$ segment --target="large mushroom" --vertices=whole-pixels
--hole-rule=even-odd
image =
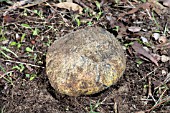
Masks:
[[[68,34],[55,41],[48,49],[46,57],[46,72],[50,82],[52,86],[57,92],[71,96],[88,95],[97,93],[107,88],[116,83],[123,74],[126,67],[126,58],[123,51],[122,47],[117,39],[110,33],[104,29],[97,27],[88,27]]]

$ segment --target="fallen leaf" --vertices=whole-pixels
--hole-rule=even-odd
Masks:
[[[112,29],[113,28],[116,26],[115,21],[116,23],[116,18],[111,16],[106,16],[106,18],[109,22]]]
[[[74,1],[72,0],[66,0],[66,2],[68,2],[72,3]]]
[[[53,5],[57,7],[66,9],[75,11],[79,11],[80,14],[82,14],[83,8],[77,4],[68,2],[60,2],[62,3],[55,4]]]
[[[15,21],[16,20],[8,15],[5,15],[3,18],[4,22],[6,23],[10,23]]]
[[[141,27],[133,26],[129,27],[128,26],[128,30],[132,32],[139,32],[141,29]]]
[[[152,56],[158,61],[162,60],[161,59],[161,56],[158,54],[153,53]]]
[[[140,45],[142,44],[139,44],[136,40],[132,46],[132,47],[138,54],[142,55],[147,58],[149,59],[154,63],[155,63],[156,66],[158,66],[157,60],[150,54]]]
[[[158,1],[162,1],[164,6],[170,7],[170,0],[160,0]]]
[[[137,113],[146,113],[143,111],[136,111],[138,112],[134,112]]]
[[[146,3],[140,4],[138,7],[134,8],[126,13],[123,13],[119,14],[120,19],[121,18],[126,15],[134,14],[136,12],[141,8],[143,9],[147,9],[149,12],[151,5],[151,3],[147,2]]]
[[[156,45],[156,49],[161,49],[162,50],[169,49],[170,47],[170,41],[167,41],[167,43],[162,43],[158,45]]]

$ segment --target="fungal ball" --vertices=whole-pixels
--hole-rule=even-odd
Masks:
[[[117,39],[110,33],[104,29],[97,27],[88,27],[68,34],[55,41],[48,49],[46,57],[46,72],[51,85],[57,92],[71,96],[89,95],[97,93],[107,88],[116,83],[123,74],[126,67],[126,58],[122,47]]]

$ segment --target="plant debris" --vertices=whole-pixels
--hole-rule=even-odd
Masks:
[[[158,66],[157,60],[143,48],[137,41],[135,41],[132,46],[132,47],[135,51],[136,52],[139,54],[140,54],[151,60],[154,64],[155,63],[156,66]]]

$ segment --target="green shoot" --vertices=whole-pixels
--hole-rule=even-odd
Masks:
[[[97,7],[97,8],[99,11],[96,16],[96,19],[99,20],[99,19],[103,13],[101,10],[101,6],[99,2],[97,1],[95,1],[95,3]]]
[[[93,106],[90,101],[90,112],[88,113],[100,113],[95,111],[99,106],[101,103],[99,101],[99,99],[96,104]]]
[[[167,22],[164,29],[163,35],[165,35],[168,30],[167,26]]]
[[[142,60],[138,59],[137,58],[136,62],[139,66],[140,65],[144,62]]]
[[[88,26],[92,26],[92,22],[90,20],[87,24]]]
[[[123,45],[127,48],[132,45],[133,45],[133,42],[128,43],[125,44]]]
[[[81,23],[80,19],[79,19],[77,15],[75,19],[76,21],[78,27],[79,27]]]
[[[44,19],[43,14],[41,11],[35,10],[33,12],[38,15],[41,19]]]
[[[0,65],[0,70],[4,72],[6,72],[4,68]]]
[[[27,24],[21,24],[21,26],[28,29],[33,29]]]
[[[8,59],[13,59],[11,57],[6,54],[2,51],[0,49],[0,53],[5,57]]]
[[[140,0],[144,3],[148,2],[145,0],[144,0]]]
[[[119,31],[119,26],[116,26],[112,29],[117,32]]]
[[[25,38],[26,34],[25,33],[23,34],[22,35],[20,42],[16,42],[14,41],[9,44],[12,46],[17,46],[17,48],[20,48],[22,44],[21,44]]]
[[[29,77],[30,82],[31,81],[38,75],[34,74],[30,74],[32,75],[28,74],[25,74],[28,79]]]
[[[155,15],[154,17],[154,12],[152,10],[152,16],[155,23],[158,28],[160,28],[160,27],[157,21],[156,20]]]
[[[33,52],[33,49],[29,47],[26,47],[25,51],[26,49],[26,52]]]
[[[101,8],[101,6],[99,2],[97,1],[95,1],[95,3],[98,9],[100,10]]]
[[[38,34],[40,30],[37,28],[36,27],[33,31],[33,35],[38,35]]]
[[[12,67],[12,69],[16,69],[21,72],[23,72],[23,71],[25,68],[26,67],[22,64],[18,64],[20,65],[16,65]]]
[[[10,57],[3,52],[2,50],[3,50],[12,54],[17,58],[19,57],[12,51],[6,47],[5,46],[1,46],[0,49],[0,53],[4,55],[6,57],[10,59],[12,58]]]
[[[0,41],[2,41],[6,40],[5,36],[4,35],[3,28],[4,27],[0,26]]]
[[[7,72],[4,77],[3,75],[2,78],[4,79],[12,85],[13,85],[12,77],[11,79],[12,73],[14,71],[9,71],[11,72]]]
[[[27,13],[27,9],[24,9],[24,11],[23,15],[25,16],[29,15]]]
[[[96,18],[98,21],[99,19],[103,13],[102,11],[101,11],[97,13]]]
[[[21,41],[22,43],[26,35],[25,32],[24,34],[22,34]]]
[[[21,24],[21,26],[27,29],[31,29],[33,34],[34,35],[38,35],[38,34],[40,30],[37,28],[34,29],[32,28],[27,24]],[[26,35],[22,36],[25,37],[25,36]]]

